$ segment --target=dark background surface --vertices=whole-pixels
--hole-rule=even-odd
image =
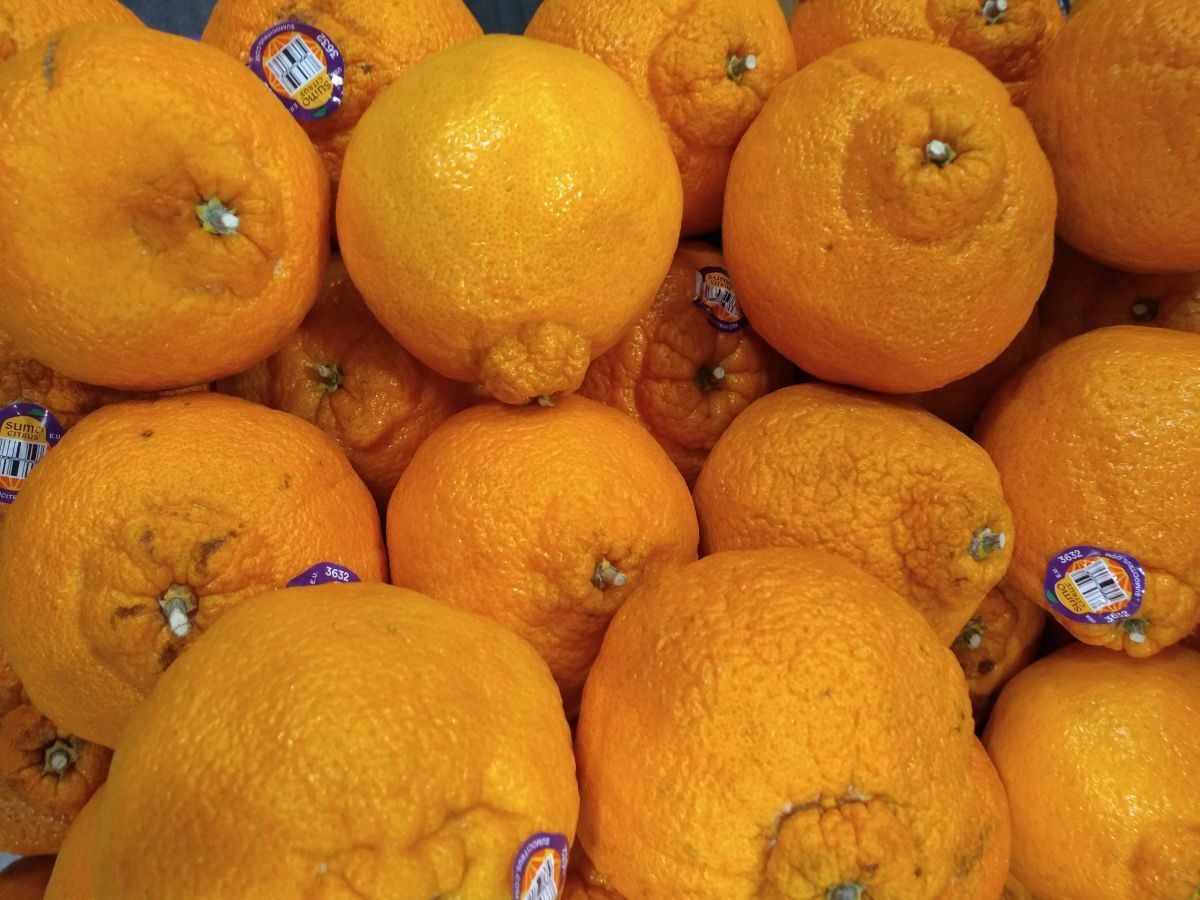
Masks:
[[[146,24],[158,29],[195,36],[200,34],[216,0],[123,0]],[[521,33],[528,21],[539,4],[539,0],[466,0],[467,5],[475,15],[485,32]]]

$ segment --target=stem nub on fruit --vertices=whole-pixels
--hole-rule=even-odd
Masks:
[[[710,392],[716,389],[719,383],[725,378],[727,373],[724,368],[719,365],[709,364],[705,364],[698,369],[695,378],[695,382],[700,389],[705,392]]]
[[[548,395],[539,395],[533,398],[533,402],[542,407],[551,407],[555,406],[555,399],[553,395],[546,394]]]
[[[159,600],[160,608],[172,633],[179,638],[186,638],[190,631],[190,623],[189,614],[195,610],[198,602],[195,594],[190,586],[174,584],[170,586]]]
[[[1139,300],[1132,305],[1131,310],[1131,314],[1134,320],[1141,323],[1150,322],[1155,320],[1159,311],[1159,305],[1157,301],[1151,298]]]
[[[594,586],[603,589],[609,585],[620,587],[627,583],[628,577],[607,559],[601,558],[595,568],[591,579]]]
[[[755,70],[757,67],[757,59],[755,55],[751,54],[741,57],[735,54],[731,54],[727,62],[727,77],[737,83],[741,82],[742,77],[746,72]]]
[[[941,168],[953,162],[957,155],[949,143],[936,139],[932,139],[926,146],[925,151],[925,155],[927,162],[931,163]]]
[[[856,882],[843,882],[843,883],[827,888],[825,895],[826,900],[859,900],[865,888],[863,884]]]
[[[331,394],[338,390],[342,384],[343,376],[337,363],[318,363],[314,367],[319,378],[319,388]]]
[[[988,526],[984,526],[975,532],[969,545],[968,552],[974,560],[981,561],[997,550],[1005,547],[1007,539],[1003,532],[993,532]]]
[[[985,627],[982,621],[979,617],[973,617],[962,630],[955,640],[956,644],[963,646],[971,650],[977,650],[982,644],[984,636]]]
[[[992,25],[1000,23],[1004,19],[1008,6],[1008,0],[984,0],[982,7],[982,12],[988,25]]]
[[[204,203],[195,205],[195,211],[203,229],[207,232],[219,235],[229,235],[237,233],[240,221],[234,210],[224,205],[218,198],[214,196]]]
[[[57,738],[44,748],[43,761],[43,772],[48,775],[64,776],[77,761],[78,753],[73,743],[69,739]]]
[[[1141,644],[1145,642],[1146,638],[1145,629],[1151,623],[1147,617],[1143,616],[1141,617],[1126,619],[1120,623],[1120,627],[1127,632],[1130,642],[1137,644]]]

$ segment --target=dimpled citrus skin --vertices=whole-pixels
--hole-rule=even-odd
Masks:
[[[966,677],[976,723],[982,723],[1000,690],[1017,673],[1035,659],[1047,614],[1042,607],[1011,592],[1006,593],[997,586],[988,593],[952,646]]]
[[[950,46],[974,56],[1008,87],[1016,103],[1022,101],[1043,51],[1062,29],[1065,20],[1057,0],[1009,0],[1003,15],[992,24],[983,13],[983,0],[897,0],[884,4],[868,0],[807,0],[796,4],[790,28],[801,68],[842,45],[866,38],[887,35]]]
[[[733,149],[773,88],[797,70],[784,14],[776,0],[666,0],[648,3],[644,0],[543,0],[524,32],[528,36],[576,48],[601,60],[628,82],[663,124],[680,169],[684,195],[682,234],[699,235],[719,228],[725,182]],[[738,73],[730,71],[731,61],[749,56],[755,56],[755,69]]]
[[[1200,520],[1200,380],[1200,335],[1165,329],[1113,326],[1079,335],[1045,354],[1001,390],[983,414],[976,435],[998,468],[1019,535],[1004,586],[1049,608],[1044,584],[1048,563],[1070,546],[1089,545],[1132,555],[1146,572],[1146,587],[1140,610],[1131,618],[1112,625],[1075,622],[1055,613],[1055,617],[1079,640],[1146,657],[1182,639],[1200,623],[1200,547],[1193,538]],[[1139,621],[1144,641],[1127,623]]]
[[[131,723],[106,788],[96,849],[98,900],[188,900],[199,897],[380,897],[421,900],[436,896],[481,900],[511,896],[513,861],[525,840],[540,831],[574,837],[578,800],[570,733],[553,680],[537,654],[523,640],[484,618],[388,585],[328,585],[272,592],[234,610],[167,674]],[[170,854],[146,852],[160,846],[173,848]]]
[[[612,615],[640,583],[696,559],[698,533],[694,508],[686,484],[653,438],[629,417],[586,398],[571,395],[550,408],[483,403],[454,416],[436,430],[419,449],[397,486],[387,509],[386,529],[392,582],[494,618],[527,639],[547,660],[563,693],[568,713],[576,712],[580,691]],[[627,577],[625,584],[594,582],[595,571],[604,559]]]
[[[81,22],[100,21],[139,23],[138,17],[118,0],[40,0],[0,0],[0,62],[58,29]]]
[[[999,775],[978,738],[972,740],[971,769],[976,795],[976,805],[973,812],[975,842],[970,857],[972,864],[968,867],[964,865],[957,869],[950,883],[940,896],[941,900],[999,900],[1009,871],[1011,852],[1011,823],[1006,794]]]
[[[1200,763],[1200,654],[1180,646],[1143,661],[1076,644],[1058,651],[1022,671],[1003,690],[982,738],[1008,791],[1013,824],[1012,872],[1035,896],[1055,900],[1130,900],[1191,898],[1200,885],[1200,784],[1194,776]]]
[[[55,861],[55,856],[44,855],[22,857],[12,862],[0,871],[0,895],[7,900],[43,900]]]
[[[1047,284],[1039,303],[1040,343],[1042,352],[1076,335],[1105,326],[1135,324],[1168,328],[1200,334],[1200,272],[1152,275],[1120,272],[1089,259],[1063,242],[1059,242]]]
[[[857,882],[879,900],[940,897],[958,870],[975,866],[979,850],[969,702],[958,665],[916,612],[878,581],[840,559],[813,550],[778,548],[716,554],[652,582],[633,594],[614,619],[585,690],[576,739],[581,789],[580,843],[618,892],[642,900],[675,898],[823,900],[835,885]]]
[[[995,468],[981,448],[952,427],[912,405],[815,382],[781,389],[755,402],[728,429],[711,452],[694,490],[704,552],[777,546],[799,546],[820,549],[849,560],[880,579],[922,613],[943,642],[948,646],[1006,569],[1012,550],[1012,521]],[[1005,545],[973,558],[970,549],[977,533],[984,527],[1006,535]]]
[[[776,89],[736,150],[727,185],[723,232],[724,250],[742,306],[759,334],[802,369],[819,378],[897,394],[931,390],[976,371],[998,356],[1023,327],[1043,286],[1051,262],[1055,208],[1051,171],[1028,123],[1003,86],[972,57],[951,48],[893,38],[871,38],[831,52]],[[927,160],[928,146],[935,140],[948,144],[958,157],[941,167]]]
[[[440,49],[482,34],[482,29],[462,0],[307,0],[303,3],[274,0],[218,0],[205,26],[202,40],[226,51],[247,65],[256,39],[276,23],[296,19],[321,31],[336,45],[344,64],[342,102],[335,112],[323,118],[300,122],[320,152],[335,194],[345,150],[357,122],[379,92],[413,64]]]
[[[321,294],[303,323],[276,354],[237,376],[219,381],[215,389],[294,414],[316,425],[335,439],[381,507],[385,507],[396,482],[419,445],[443,420],[469,404],[470,398],[466,386],[438,375],[411,356],[391,338],[368,311],[338,256],[332,257]],[[317,367],[335,368],[337,374],[323,373]]]
[[[590,360],[607,350],[650,304],[669,267],[678,239],[682,197],[678,170],[662,129],[626,84],[602,64],[580,52],[524,37],[492,34],[451,47],[415,65],[384,91],[363,117],[348,148],[337,208],[338,237],[347,267],[373,313],[398,342],[432,368],[449,377],[483,384],[492,396],[511,403],[578,387]]]
[[[591,363],[579,393],[625,412],[648,428],[688,481],[693,484],[709,451],[731,421],[756,399],[792,381],[791,366],[749,328],[727,333],[710,325],[708,312],[693,304],[700,269],[725,266],[719,251],[703,243],[683,242],[650,310],[624,335],[616,346]],[[716,379],[717,368],[724,376]]]
[[[220,51],[185,38],[130,24],[88,23],[59,31],[12,58],[0,72],[0,177],[11,212],[0,220],[0,296],[0,326],[34,358],[73,380],[132,390],[152,390],[190,385],[237,372],[274,351],[301,320],[316,295],[328,248],[328,185],[317,154],[291,117],[248,71]],[[237,215],[236,233],[206,232],[195,208],[215,196]]]
[[[104,407],[85,418],[33,469],[9,515],[0,551],[0,571],[21,585],[0,607],[0,638],[35,705],[63,729],[106,746],[114,747],[127,719],[169,665],[230,608],[325,561],[348,568],[364,580],[385,581],[386,561],[378,514],[370,494],[331,439],[299,418],[220,394],[189,394],[149,401],[135,401]],[[189,635],[181,639],[171,632],[159,600],[173,585],[190,589],[196,597]]]
[[[1200,87],[1200,20],[1189,5],[1172,0],[1089,0],[1045,54],[1030,87],[1025,109],[1053,166],[1060,207],[1057,230],[1063,239],[1090,257],[1122,270],[1145,272],[1192,272],[1200,270],[1200,246],[1194,238],[1200,226],[1200,172],[1194,162],[1200,142],[1200,109],[1188,100]],[[1131,129],[1131,123],[1154,122],[1154,127]]]
[[[94,852],[100,808],[106,788],[102,785],[78,814],[67,833],[56,859],[44,900],[95,900],[96,896],[94,877]]]

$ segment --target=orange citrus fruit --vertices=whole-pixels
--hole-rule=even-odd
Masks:
[[[1200,782],[1194,777],[1200,763],[1199,653],[1178,646],[1143,661],[1077,644],[1058,651],[1022,671],[1002,690],[983,738],[1004,783],[1010,803],[1013,827],[1012,873],[1032,893],[1047,900],[1142,900],[1146,898],[1192,898],[1200,888]]]
[[[792,381],[791,366],[751,330],[737,303],[736,293],[719,250],[697,242],[683,242],[651,307],[612,349],[591,363],[578,393],[624,411],[648,428],[688,481],[693,484],[710,449],[734,418],[756,399]]]
[[[387,510],[386,528],[392,582],[493,618],[526,638],[547,659],[571,715],[611,616],[639,585],[696,558],[698,536],[694,507],[685,482],[653,438],[626,415],[583,397],[569,396],[549,408],[483,403],[446,420],[421,446],[398,483]]]
[[[95,862],[99,900],[148,896],[169,900],[205,897],[268,897],[283,900],[322,897],[512,897],[514,866],[538,834],[552,835],[564,849],[574,837],[578,800],[570,733],[551,674],[530,645],[491,621],[390,585],[326,585],[312,587],[300,604],[290,590],[272,592],[229,612],[163,679],[132,720],[112,769],[99,815]],[[536,870],[555,843],[526,861]]]
[[[974,867],[985,848],[980,840],[980,792],[974,769],[969,700],[957,663],[916,612],[886,586],[843,560],[814,550],[780,548],[718,553],[655,580],[633,594],[612,622],[584,693],[576,744],[581,790],[580,843],[618,892],[632,898],[745,898],[942,897],[958,875]]]
[[[641,0],[542,0],[526,29],[525,35],[579,49],[601,60],[629,83],[666,129],[683,181],[683,235],[697,235],[713,231],[720,226],[725,181],[734,148],[774,87],[797,71],[784,13],[776,0],[698,0],[688,3],[646,3]]]
[[[957,430],[916,406],[815,382],[781,389],[755,402],[735,420],[710,453],[694,490],[704,552],[779,546],[799,546],[822,550],[849,560],[880,579],[921,613],[944,644],[949,645],[1008,567],[1013,525],[996,470],[984,451]]]
[[[51,855],[19,857],[0,871],[0,896],[7,900],[43,900],[56,858]]]
[[[188,386],[237,372],[272,352],[299,323],[315,297],[328,252],[328,185],[317,154],[295,122],[246,69],[215,48],[135,24],[77,24],[42,40],[10,59],[0,71],[0,174],[13,213],[0,218],[5,263],[0,269],[0,326],[30,355],[68,378],[133,391]]]
[[[94,850],[99,813],[106,787],[102,785],[78,814],[67,833],[56,859],[46,892],[44,900],[96,900],[96,890],[94,878]]]
[[[255,46],[263,78],[289,104],[300,98],[299,121],[318,149],[336,194],[344,152],[357,122],[382,89],[417,61],[443,48],[482,34],[482,29],[462,0],[326,0],[301,6],[282,6],[273,0],[217,0],[201,38],[249,64]],[[273,39],[265,36],[282,22],[295,22],[312,30],[285,30]],[[297,37],[307,45],[307,55],[280,55],[284,47],[298,50]],[[338,57],[333,57],[314,31],[332,43]],[[271,62],[277,60],[276,66],[287,82],[275,78]],[[297,74],[293,67],[304,66],[310,55],[316,60]],[[329,105],[329,99],[336,94],[339,102]]]
[[[217,382],[215,389],[303,417],[334,438],[381,506],[385,506],[394,486],[421,442],[445,419],[472,401],[465,386],[436,374],[415,359],[389,336],[367,309],[338,256],[331,259],[320,296],[300,327],[277,353],[243,373]]]
[[[1188,4],[1172,0],[1093,0],[1074,13],[1059,39],[1048,47],[1032,80],[1025,109],[1052,164],[1059,201],[1058,230],[1063,239],[1087,255],[1118,269],[1141,272],[1194,272],[1200,270],[1200,246],[1194,238],[1200,227],[1200,179],[1189,159],[1200,140],[1200,109],[1188,99],[1200,85],[1193,61],[1200,52],[1200,22]],[[1132,128],[1134,123],[1155,123],[1151,128]]]
[[[1052,256],[1055,207],[1051,170],[1023,113],[1012,106],[1004,86],[975,60],[956,49],[895,38],[872,38],[838,49],[808,66],[774,92],[736,150],[728,179],[724,220],[724,250],[743,308],[763,338],[806,371],[821,379],[901,394],[932,390],[976,371],[997,357],[1025,325],[1044,284]]]
[[[59,726],[83,738],[112,748],[130,715],[168,667],[232,606],[295,578],[326,577],[325,566],[375,582],[386,578],[386,560],[377,512],[370,494],[331,439],[299,418],[220,394],[187,394],[150,401],[131,401],[104,407],[83,419],[32,472],[10,512],[0,550],[0,567],[13,585],[0,609],[0,638],[32,701]]]
[[[976,793],[976,806],[973,813],[975,842],[954,874],[947,888],[940,896],[940,900],[998,900],[1008,876],[1011,856],[1011,822],[1005,790],[998,773],[979,740],[975,738],[972,743],[971,768]]]
[[[682,198],[678,169],[662,129],[626,83],[604,65],[580,52],[524,37],[493,34],[451,47],[413,66],[383,92],[363,117],[347,151],[337,206],[338,237],[346,265],[372,311],[396,340],[430,367],[448,377],[482,384],[493,396],[511,403],[578,388],[590,360],[610,348],[649,306],[668,269],[678,238]]]
[[[1006,683],[1036,658],[1047,615],[1043,608],[997,586],[991,590],[951,646],[966,678],[976,722],[982,723],[990,710],[995,698]]]
[[[4,61],[18,51],[34,43],[39,39],[69,25],[89,21],[103,21],[137,23],[141,20],[119,0],[71,0],[67,2],[39,0],[0,0],[0,61]]]
[[[1200,625],[1200,546],[1190,537],[1200,523],[1200,434],[1200,334],[1115,325],[1075,337],[1037,359],[994,398],[979,423],[978,438],[998,467],[1018,535],[1005,587],[1041,603],[1080,640],[1144,657],[1180,640]]]

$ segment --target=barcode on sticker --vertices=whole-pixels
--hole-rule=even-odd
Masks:
[[[301,35],[297,34],[275,54],[264,62],[278,80],[288,91],[290,96],[295,96],[301,89],[325,70],[324,65],[311,50]]]
[[[31,470],[43,457],[47,449],[47,444],[30,442],[18,439],[4,438],[0,440],[0,474],[21,479],[27,478]]]
[[[1067,573],[1089,607],[1095,613],[1115,604],[1127,601],[1129,596],[1113,576],[1105,560],[1099,559],[1080,569]]]
[[[704,287],[704,298],[706,302],[720,306],[729,316],[735,318],[740,317],[741,313],[734,292],[726,288],[706,283]]]
[[[552,853],[543,860],[533,881],[520,900],[558,900],[558,890],[555,877],[555,857]]]

